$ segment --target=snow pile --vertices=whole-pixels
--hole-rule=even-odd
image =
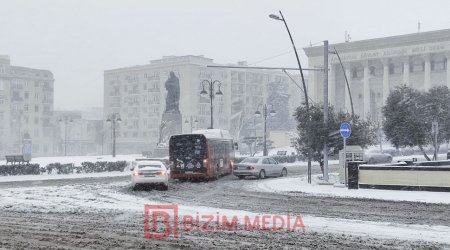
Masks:
[[[249,183],[244,187],[253,191],[272,192],[279,192],[283,193],[294,192],[300,192],[313,195],[326,196],[343,197],[360,198],[386,200],[434,203],[439,203],[450,204],[450,193],[446,192],[411,191],[388,190],[368,189],[362,189],[350,190],[346,188],[332,185],[322,185],[322,181],[319,179],[319,175],[313,175],[312,184],[307,184],[307,176],[270,179]],[[338,183],[339,178],[337,174],[330,174],[330,183]]]

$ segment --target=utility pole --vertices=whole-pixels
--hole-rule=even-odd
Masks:
[[[325,40],[324,43],[324,75],[323,87],[324,93],[323,107],[324,117],[324,126],[326,130],[328,127],[328,40]],[[323,151],[324,157],[324,163],[323,161],[324,167],[324,180],[327,181],[329,180],[328,175],[328,149],[327,145],[328,135],[326,135],[325,140]]]

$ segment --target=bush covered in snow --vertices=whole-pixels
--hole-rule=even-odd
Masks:
[[[38,164],[27,164],[25,165],[0,165],[0,175],[5,175],[3,176],[10,175],[39,175],[41,172]]]
[[[100,162],[83,162],[80,166],[76,166],[72,163],[65,164],[57,163],[53,163],[41,168],[39,164],[13,165],[0,165],[0,175],[6,176],[13,175],[37,175],[46,173],[47,174],[61,174],[84,173],[91,173],[119,171],[124,171],[126,165],[126,161],[109,162],[104,161]]]

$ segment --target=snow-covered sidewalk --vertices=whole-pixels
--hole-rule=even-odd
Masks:
[[[270,192],[279,192],[283,193],[296,192],[300,192],[313,195],[342,197],[361,198],[400,201],[422,202],[433,203],[439,203],[450,204],[450,192],[444,192],[412,191],[386,190],[370,189],[364,189],[350,190],[343,187],[332,185],[323,185],[319,179],[319,175],[313,175],[313,183],[308,185],[306,176],[270,179],[254,182],[249,182],[245,184],[245,188],[255,191]],[[330,176],[330,183],[336,183],[338,179],[338,174],[332,173]]]
[[[92,178],[109,177],[126,176],[131,175],[129,171],[125,170],[124,172],[115,171],[111,172],[90,173],[66,174],[54,174],[32,175],[27,175],[5,176],[0,176],[0,182],[6,182],[29,181],[37,181],[54,180],[69,179]]]
[[[49,164],[54,163],[69,164],[73,164],[80,167],[82,162],[109,162],[126,161],[128,162],[140,157],[143,155],[136,154],[134,155],[117,155],[115,158],[110,155],[90,156],[67,156],[45,157],[38,157],[34,158],[29,162],[32,164],[39,164],[41,168]],[[0,165],[6,165],[6,160],[1,160]]]

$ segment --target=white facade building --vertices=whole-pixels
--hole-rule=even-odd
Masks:
[[[55,127],[51,120],[53,113],[54,87],[54,80],[52,72],[45,70],[35,69],[16,66],[11,65],[9,56],[4,55],[0,55],[0,156],[11,154],[22,154],[22,141],[25,135],[30,135],[33,147],[33,156],[46,156],[55,154]]]
[[[425,91],[435,86],[442,85],[450,86],[450,69],[447,63],[450,53],[450,29],[416,33],[404,35],[335,44],[329,46],[331,52],[335,48],[340,54],[350,86],[355,112],[362,117],[370,117],[376,120],[381,114],[381,108],[384,104],[391,90],[397,86],[405,84],[419,90]],[[336,55],[329,54],[329,102],[339,110],[346,110],[351,113],[350,99],[345,84],[343,71]],[[323,74],[320,70],[309,73],[309,94],[315,101],[323,102]],[[303,48],[309,60],[309,68],[323,67],[323,46]]]

